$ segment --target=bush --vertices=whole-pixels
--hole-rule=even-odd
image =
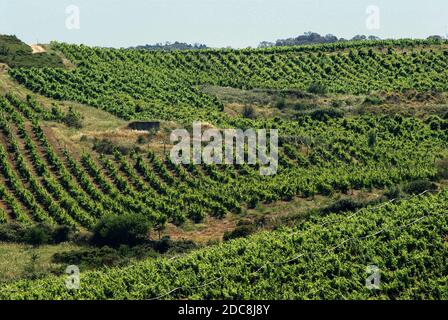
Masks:
[[[77,265],[84,269],[99,268],[107,266],[109,267],[114,266],[123,266],[130,263],[131,259],[140,259],[152,257],[156,257],[157,255],[155,251],[149,246],[140,246],[133,248],[123,245],[116,249],[107,246],[100,248],[88,248],[77,250],[72,250],[67,252],[57,253],[53,255],[52,260],[54,263],[71,265]]]
[[[380,98],[377,96],[367,96],[364,101],[364,104],[371,105],[380,105],[384,103],[384,101]]]
[[[331,106],[334,108],[339,108],[343,106],[344,105],[344,101],[342,100],[335,99],[337,100],[332,100],[331,102]]]
[[[39,246],[41,245],[50,243],[50,237],[48,228],[47,228],[43,226],[35,226],[29,229],[28,229],[25,235],[25,239],[27,243],[32,245],[35,246]]]
[[[448,179],[448,158],[446,159],[440,160],[436,163],[437,173],[437,178],[440,179]]]
[[[95,137],[93,144],[93,150],[101,154],[105,154],[110,155],[114,154],[116,147],[113,143],[113,142],[109,140],[104,138],[100,140],[96,138]]]
[[[402,191],[400,187],[401,186],[392,186],[386,191],[384,195],[389,199],[398,199],[402,197],[403,196]]]
[[[376,132],[372,131],[371,130],[368,134],[368,144],[369,148],[373,148],[376,144],[377,140],[377,137]]]
[[[91,241],[94,245],[117,247],[124,244],[125,245],[134,246],[142,243],[148,240],[151,227],[151,224],[145,216],[139,215],[131,215],[116,216],[108,216],[100,220],[93,230],[93,235]]]
[[[279,109],[280,110],[286,109],[287,105],[285,98],[278,98],[275,102],[275,107]]]
[[[322,121],[326,121],[332,118],[342,118],[344,114],[343,112],[337,109],[320,109],[314,111],[309,114],[312,119],[315,120]]]
[[[191,207],[188,213],[188,217],[195,223],[199,223],[203,221],[205,219],[206,215],[204,211],[198,206]]]
[[[404,190],[406,193],[411,194],[419,194],[427,190],[435,190],[437,189],[437,185],[436,185],[432,182],[428,180],[423,179],[421,180],[417,180],[410,182],[409,183],[405,185]]]
[[[137,139],[137,144],[144,144],[146,143],[146,139],[144,135],[139,135]]]
[[[241,225],[243,226],[238,226],[232,231],[225,232],[223,237],[224,241],[228,241],[234,239],[245,237],[246,237],[252,234],[256,231],[256,228],[252,225]]]
[[[368,206],[374,206],[379,204],[387,200],[383,197],[372,200],[354,200],[349,198],[347,199],[341,199],[328,206],[319,210],[321,214],[337,213],[350,212],[354,212]]]
[[[256,113],[254,107],[249,105],[245,105],[243,109],[243,116],[246,118],[251,119],[255,119],[256,117]]]
[[[55,263],[69,265],[77,265],[84,269],[99,268],[107,266],[123,266],[128,264],[135,259],[139,260],[158,257],[162,254],[167,253],[181,253],[190,251],[199,247],[192,241],[172,241],[169,237],[165,237],[161,240],[157,241],[149,241],[147,243],[133,247],[122,245],[116,248],[106,246],[99,248],[83,248],[54,254],[51,260]]]
[[[51,226],[42,224],[32,225],[24,225],[16,223],[10,223],[8,224],[0,225],[0,241],[6,242],[23,243],[34,245],[36,246],[46,244],[56,244],[69,241],[73,238],[74,230],[68,226]]]
[[[364,206],[364,204],[352,199],[341,199],[326,207],[319,211],[323,214],[336,213],[347,212],[356,211]]]
[[[320,83],[312,83],[308,88],[308,92],[310,93],[324,95],[328,92],[328,90],[326,86]]]
[[[69,107],[69,111],[68,112],[65,116],[63,120],[66,125],[70,127],[73,127],[78,129],[82,128],[83,124],[83,118],[81,114],[73,109],[72,107]]]

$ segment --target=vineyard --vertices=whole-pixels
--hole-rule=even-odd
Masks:
[[[73,70],[46,68],[13,69],[9,72],[17,81],[33,91],[60,100],[72,100],[101,108],[125,119],[151,119],[172,120],[190,123],[196,120],[204,120],[224,126],[239,127],[245,123],[237,119],[230,119],[221,113],[223,106],[219,100],[202,92],[200,86],[205,84],[246,89],[258,88],[307,90],[310,85],[318,84],[335,93],[366,93],[379,91],[390,92],[414,89],[420,91],[444,91],[448,89],[447,79],[448,49],[445,43],[413,40],[399,40],[360,44],[354,43],[284,48],[233,50],[215,50],[160,52],[145,52],[134,50],[94,48],[55,43],[52,45],[78,66]]]
[[[145,262],[121,269],[114,268],[99,272],[88,272],[81,275],[83,285],[79,291],[67,291],[63,278],[52,278],[35,281],[24,281],[0,288],[0,298],[7,299],[211,299],[448,299],[447,243],[444,237],[448,231],[448,193],[445,191],[436,195],[422,195],[397,203],[389,203],[379,207],[363,209],[349,216],[331,214],[324,217],[314,217],[295,228],[257,235],[248,239],[238,240],[172,260],[160,260]],[[365,287],[366,266],[376,264],[382,271],[382,291],[372,291]]]
[[[437,113],[421,117],[375,113],[343,113],[336,107],[289,117],[247,117],[242,114],[228,112],[228,106],[219,97],[204,92],[204,86],[227,87],[243,91],[268,90],[313,96],[318,102],[344,96],[359,99],[369,95],[413,92],[443,95],[448,89],[448,44],[435,39],[342,42],[320,45],[258,49],[211,49],[184,51],[151,51],[99,48],[53,42],[48,49],[70,62],[67,66],[11,67],[0,76],[17,87],[0,96],[0,226],[64,226],[82,235],[91,233],[100,222],[108,218],[143,216],[151,223],[151,237],[154,231],[206,224],[209,219],[223,221],[229,217],[245,217],[248,211],[298,201],[313,201],[317,197],[331,200],[374,192],[378,199],[349,212],[311,210],[291,224],[283,225],[242,238],[217,243],[171,258],[161,257],[133,262],[128,265],[81,272],[81,290],[67,290],[63,277],[48,275],[39,279],[26,279],[0,285],[0,299],[361,299],[448,299],[448,190],[428,190],[393,196],[385,194],[404,185],[423,181],[443,189],[448,152],[448,116],[443,114],[445,105],[433,105]],[[134,120],[149,120],[186,128],[197,120],[215,128],[279,129],[279,165],[277,175],[263,176],[258,172],[262,164],[212,165],[174,164],[165,148],[134,148],[127,153],[114,144],[112,152],[102,152],[89,145],[89,135],[123,132],[121,127],[107,132],[83,130],[80,123],[78,140],[69,135],[61,139],[68,125],[62,122],[65,112],[58,107],[66,102],[82,104],[84,108],[111,114],[124,123]],[[382,288],[374,292],[365,286],[366,268],[374,264],[381,270]]]
[[[435,177],[436,171],[434,164],[446,148],[448,137],[446,129],[448,121],[436,118],[428,124],[416,119],[380,117],[376,119],[369,116],[355,119],[340,119],[324,122],[306,119],[297,127],[305,141],[301,143],[286,142],[282,145],[279,158],[279,172],[275,177],[259,176],[258,167],[245,164],[236,166],[216,165],[174,165],[168,157],[160,158],[150,151],[146,154],[133,153],[129,156],[122,155],[117,149],[114,156],[83,154],[77,158],[67,150],[54,147],[48,140],[38,121],[52,116],[31,97],[25,102],[10,95],[1,98],[0,126],[1,132],[0,157],[3,182],[0,197],[2,201],[1,221],[36,222],[46,222],[90,229],[97,219],[106,215],[133,213],[142,213],[147,216],[156,224],[174,223],[180,225],[187,219],[200,223],[207,214],[220,218],[230,212],[239,213],[243,205],[254,207],[258,203],[269,203],[279,200],[290,200],[295,196],[309,197],[318,194],[328,194],[366,188],[385,188],[403,181]],[[376,132],[376,144],[369,147],[369,135]]]

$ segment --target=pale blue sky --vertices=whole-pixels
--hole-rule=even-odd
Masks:
[[[37,0],[0,0],[0,34],[15,34],[28,43],[45,43],[53,40],[102,46],[125,47],[143,44],[178,40],[191,43],[198,42],[214,47],[232,46],[237,47],[255,46],[262,41],[295,36],[307,31],[315,31],[323,34],[332,33],[338,36],[348,38],[358,34],[372,34],[385,38],[409,37],[422,38],[434,34],[446,35],[448,31],[448,0],[249,0]],[[68,30],[65,26],[66,15],[65,8],[72,4],[80,7],[80,30]],[[366,28],[366,8],[370,5],[377,5],[380,9],[380,29],[372,32]]]

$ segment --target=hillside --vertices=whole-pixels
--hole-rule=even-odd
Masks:
[[[324,45],[259,49],[158,52],[93,48],[62,44],[54,44],[55,50],[59,50],[78,67],[72,70],[34,69],[14,69],[10,73],[20,83],[33,91],[58,100],[72,100],[101,108],[125,119],[156,119],[180,121],[190,123],[194,120],[202,120],[225,125],[238,126],[234,120],[227,120],[220,112],[224,105],[214,97],[203,93],[200,88],[201,84],[244,89],[292,89],[304,91],[310,90],[317,93],[354,94],[366,94],[378,92],[401,92],[413,89],[420,92],[435,91],[445,91],[447,87],[447,48],[445,42],[430,40],[400,40],[396,41],[380,41],[352,42]],[[195,113],[189,112],[193,106]]]
[[[39,68],[44,67],[64,67],[61,58],[54,53],[49,53],[41,52],[35,53],[30,46],[24,43],[15,36],[0,35],[0,63],[4,63],[11,67],[35,67]]]
[[[362,210],[347,216],[333,214],[323,217],[313,217],[295,228],[262,234],[243,240],[238,240],[172,260],[158,260],[145,262],[121,269],[112,268],[103,272],[88,272],[82,275],[83,286],[77,291],[67,291],[61,278],[50,278],[37,281],[23,281],[0,289],[0,299],[229,299],[447,299],[447,245],[448,219],[447,215],[448,195],[446,191],[436,195],[422,195],[400,202]],[[381,291],[372,291],[365,287],[366,266],[376,264],[382,271],[383,284]]]
[[[2,37],[4,58],[9,67],[0,70],[0,241],[29,244],[43,240],[29,252],[39,252],[39,244],[52,245],[53,263],[65,265],[81,262],[83,287],[78,291],[65,290],[62,272],[43,266],[40,274],[27,265],[22,273],[0,279],[0,299],[405,299],[446,299],[448,222],[446,218],[448,166],[448,44],[439,39],[338,42],[331,44],[241,50],[221,49],[158,51],[101,48],[59,43],[44,46],[46,52],[32,54],[31,48],[14,37]],[[251,164],[175,164],[170,157],[172,130],[184,128],[191,134],[193,121],[201,121],[204,128],[279,129],[277,174],[268,177],[260,174],[261,161]],[[142,248],[126,242],[103,247],[93,241],[99,225],[124,218],[141,217],[150,227],[141,240]],[[365,288],[366,266],[374,264],[382,270],[383,291],[372,291]],[[139,131],[128,127],[134,120],[153,120],[158,129]]]

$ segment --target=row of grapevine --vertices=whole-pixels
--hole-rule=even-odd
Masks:
[[[243,206],[253,207],[259,202],[268,203],[279,200],[290,200],[295,196],[309,197],[318,194],[328,195],[334,192],[348,192],[353,189],[389,187],[406,180],[430,178],[436,174],[434,163],[447,147],[446,120],[435,119],[428,124],[416,119],[367,116],[349,119],[336,119],[326,122],[307,120],[282,128],[286,132],[294,132],[304,138],[300,141],[283,143],[280,147],[278,173],[274,176],[261,176],[258,171],[259,165],[174,165],[169,158],[160,158],[150,151],[146,155],[135,153],[125,156],[116,151],[113,156],[85,154],[78,158],[68,150],[59,150],[49,142],[39,120],[41,115],[32,99],[24,103],[12,95],[1,99],[0,126],[3,142],[0,146],[1,171],[5,186],[0,190],[0,200],[5,209],[3,222],[11,220],[27,223],[34,221],[73,225],[90,229],[98,219],[106,215],[135,214],[145,214],[157,224],[169,222],[181,224],[188,218],[198,223],[208,216],[223,217],[230,212],[239,213]],[[376,145],[369,145],[368,137],[371,132],[376,132]]]
[[[366,208],[348,216],[333,214],[326,216],[313,216],[292,229],[285,228],[279,231],[262,233],[249,238],[236,240],[210,248],[200,250],[176,259],[161,259],[144,261],[122,268],[111,268],[98,271],[81,272],[81,285],[79,290],[68,290],[65,286],[65,278],[54,277],[33,281],[21,281],[0,287],[0,299],[233,299],[448,299],[448,275],[446,268],[448,261],[446,237],[448,230],[448,191],[434,195],[422,195],[403,201],[372,208]],[[367,270],[369,265],[376,265],[381,275],[381,290],[371,290],[366,285],[366,280],[370,275]]]

